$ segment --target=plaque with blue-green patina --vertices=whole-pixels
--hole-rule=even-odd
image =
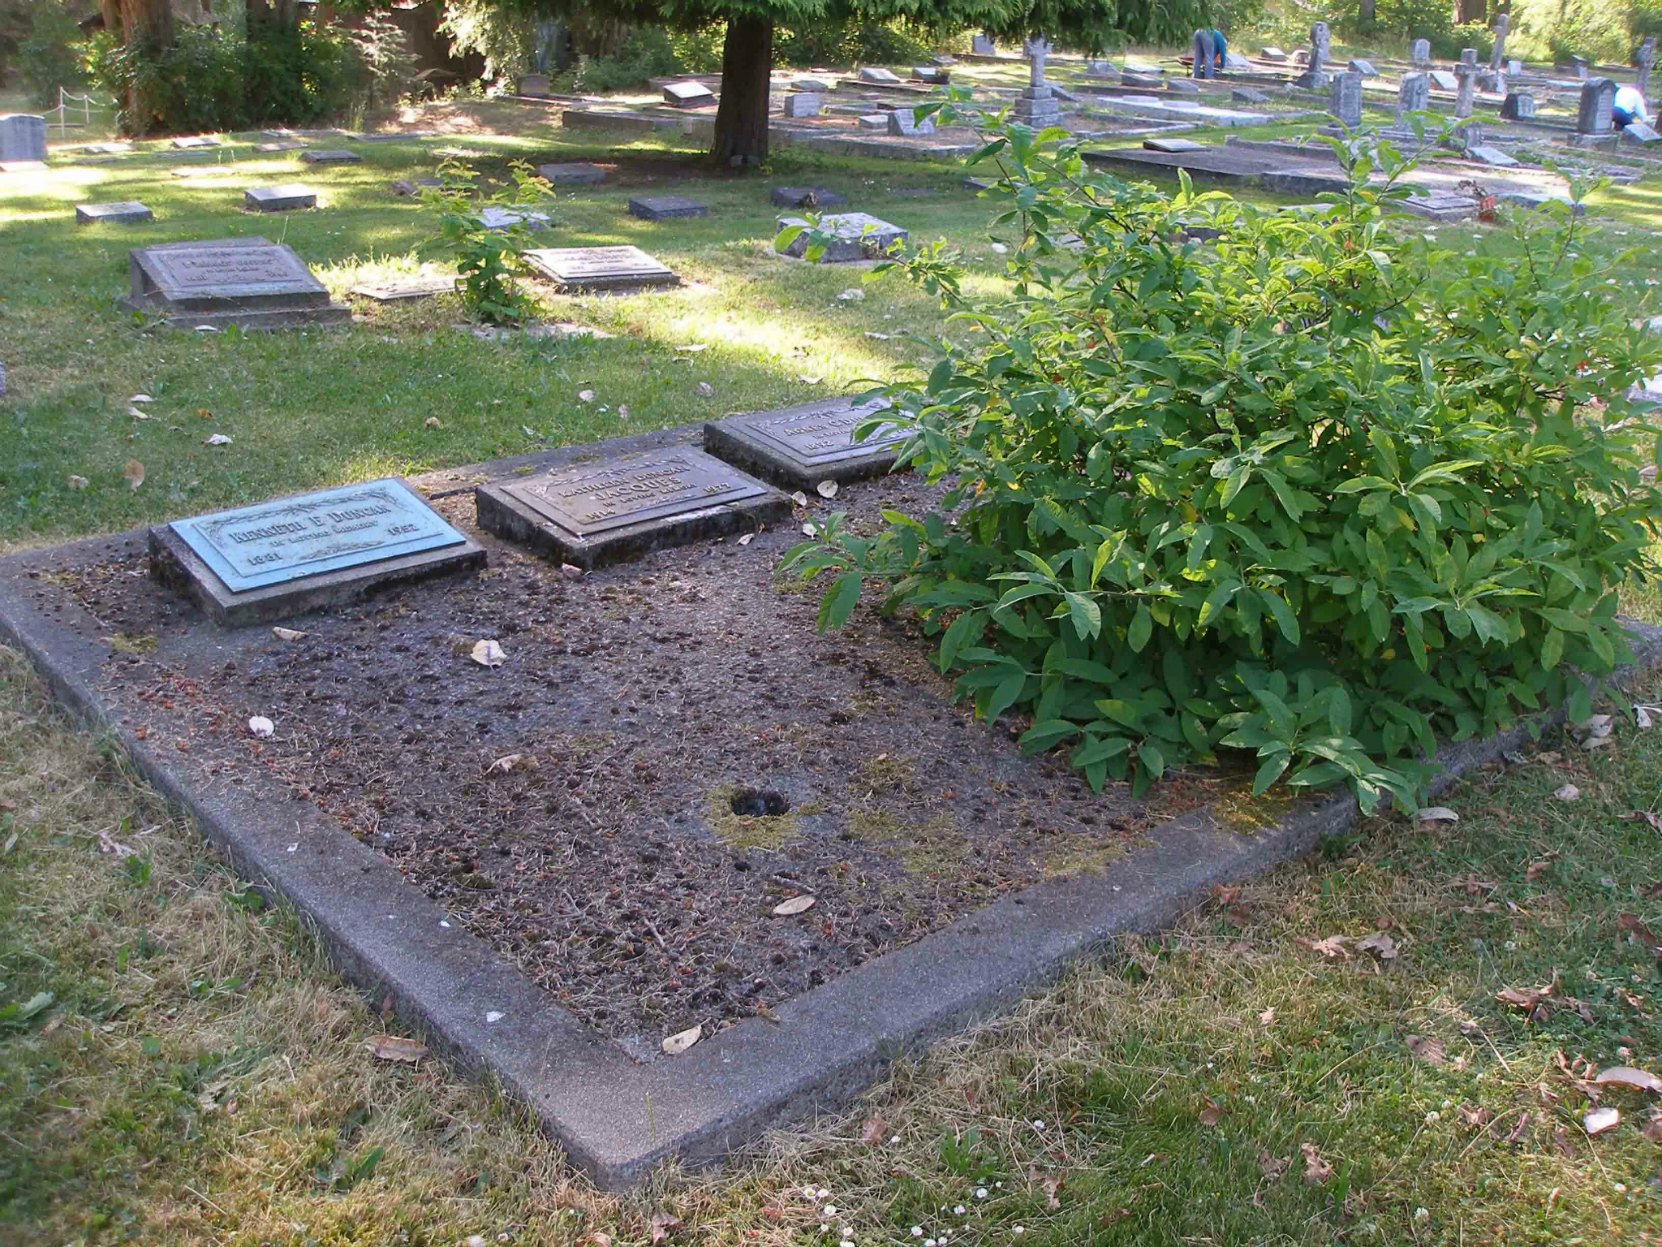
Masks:
[[[464,543],[466,539],[397,479],[384,479],[173,522],[171,528],[232,592],[242,592]]]

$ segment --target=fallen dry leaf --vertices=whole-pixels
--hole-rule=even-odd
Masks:
[[[427,1046],[416,1040],[404,1037],[382,1034],[371,1037],[364,1044],[376,1058],[392,1062],[415,1064],[429,1055],[429,1050]]]
[[[1215,1127],[1227,1113],[1227,1109],[1208,1096],[1205,1107],[1199,1115],[1198,1120],[1203,1127]]]
[[[1638,916],[1630,913],[1620,913],[1617,920],[1619,929],[1639,940],[1654,952],[1662,948],[1662,937],[1655,932]]]
[[[1306,945],[1311,949],[1330,959],[1337,958],[1349,958],[1349,953],[1346,947],[1348,937],[1341,935],[1333,935],[1320,940],[1305,941]]]
[[[754,532],[742,534],[736,541],[742,547],[747,546],[753,541],[756,535]]]
[[[1662,1093],[1662,1078],[1643,1070],[1628,1066],[1617,1066],[1602,1070],[1592,1079],[1596,1084],[1618,1085],[1644,1091]]]
[[[131,404],[149,403],[155,400],[149,395],[144,393],[140,393],[131,396],[127,401]]]
[[[221,433],[215,433],[204,439],[203,444],[209,446],[222,446],[232,444],[233,439],[229,436]]]
[[[613,1247],[613,1238],[605,1232],[596,1230],[589,1233],[583,1240],[585,1247]]]
[[[804,912],[815,905],[817,898],[811,895],[801,895],[789,899],[773,907],[772,912],[775,916],[793,916]]]
[[[1535,861],[1530,863],[1526,868],[1525,876],[1527,881],[1534,882],[1551,867],[1554,860],[1562,855],[1554,851]]]
[[[307,632],[279,626],[274,626],[271,633],[279,639],[288,642],[298,641],[309,635]]]
[[[662,1042],[662,1050],[669,1055],[679,1055],[685,1052],[702,1038],[702,1025],[696,1025],[688,1029],[666,1037]]]
[[[496,758],[487,769],[487,774],[503,774],[526,770],[535,770],[539,768],[538,760],[532,755],[515,753]]]
[[[1385,962],[1393,960],[1398,956],[1395,942],[1390,935],[1383,931],[1376,931],[1357,942],[1356,947],[1360,950],[1373,953],[1380,961]]]
[[[1458,823],[1460,816],[1449,807],[1425,807],[1416,811],[1416,820],[1422,824],[1431,822]]]
[[[873,1115],[866,1120],[862,1129],[860,1138],[862,1143],[871,1146],[882,1143],[887,1136],[886,1123],[881,1115]]]
[[[1305,1161],[1304,1181],[1309,1184],[1316,1185],[1326,1182],[1332,1175],[1332,1166],[1322,1158],[1313,1144],[1301,1143],[1300,1149]]]
[[[1620,1113],[1615,1107],[1602,1106],[1589,1111],[1583,1118],[1583,1126],[1588,1136],[1595,1136],[1615,1128],[1620,1123]]]
[[[714,388],[710,383],[701,381],[695,385],[695,392],[702,397],[709,397],[714,395]]]
[[[1434,1037],[1425,1037],[1411,1034],[1406,1037],[1406,1044],[1411,1054],[1417,1059],[1433,1066],[1443,1066],[1446,1062],[1446,1051],[1442,1042]]]
[[[809,505],[809,500],[805,492],[798,490],[791,495],[793,503],[798,507],[805,508]]]
[[[1556,983],[1540,988],[1506,988],[1496,993],[1496,1000],[1531,1015],[1552,997]]]
[[[584,389],[579,391],[577,397],[580,402],[587,403],[593,402],[596,396],[595,390],[590,389]]]
[[[1572,784],[1564,784],[1554,792],[1555,799],[1561,802],[1574,802],[1580,799],[1581,793],[1578,787]]]
[[[1291,1163],[1289,1159],[1272,1155],[1261,1148],[1258,1153],[1258,1161],[1262,1175],[1268,1180],[1275,1181],[1283,1175]]]
[[[143,485],[145,478],[145,469],[143,464],[136,459],[130,459],[124,464],[123,475],[132,490],[136,491]]]
[[[837,496],[839,489],[838,483],[833,480],[823,480],[816,487],[816,491],[822,498],[832,499]]]
[[[506,655],[501,645],[495,640],[479,640],[471,649],[471,658],[475,663],[493,669],[503,665]]]
[[[437,416],[430,416],[424,421],[425,427],[432,429],[438,429],[442,428],[442,422]]]
[[[1267,1027],[1274,1023],[1276,1016],[1276,1011],[1274,1007],[1267,1008],[1258,1015],[1258,1020],[1260,1024]]]
[[[681,1219],[669,1213],[659,1212],[652,1217],[649,1225],[650,1237],[650,1244],[655,1247],[668,1241],[674,1232],[683,1226]]]
[[[87,488],[90,482],[86,477],[72,474],[67,477],[67,487],[73,490],[83,490]]]
[[[1053,1211],[1060,1210],[1059,1192],[1065,1182],[1065,1172],[1051,1174],[1037,1169],[1029,1171],[1029,1179],[1041,1188],[1044,1193],[1047,1209]]]
[[[1622,821],[1643,821],[1653,830],[1662,832],[1662,816],[1652,811],[1646,810],[1633,810],[1621,816]]]
[[[253,716],[248,720],[247,727],[250,734],[257,738],[264,739],[274,736],[275,726],[272,720],[264,716]]]

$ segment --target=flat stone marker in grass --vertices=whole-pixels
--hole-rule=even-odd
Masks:
[[[384,282],[364,284],[351,288],[350,294],[376,302],[396,302],[433,297],[456,292],[456,277],[434,276],[418,276],[414,277],[390,279]]]
[[[487,230],[497,231],[506,230],[516,225],[522,225],[530,229],[542,229],[550,226],[550,218],[547,213],[529,209],[508,209],[497,207],[485,207],[478,214],[479,220]]]
[[[602,291],[623,292],[680,285],[679,277],[665,265],[636,246],[619,245],[594,247],[537,249],[525,252],[525,260],[537,272],[552,281],[561,292]]]
[[[434,177],[423,177],[412,179],[398,179],[390,184],[390,190],[394,195],[402,197],[411,197],[417,195],[422,189],[440,189],[443,185],[442,179]]]
[[[733,416],[704,425],[704,445],[709,452],[784,488],[810,490],[824,480],[843,482],[884,474],[892,468],[906,433],[890,424],[874,431],[866,440],[855,441],[855,430],[885,407],[882,402],[839,399]]]
[[[218,147],[223,145],[223,141],[218,135],[197,135],[175,137],[171,142],[171,146],[176,149],[187,150]]]
[[[222,626],[233,627],[272,621],[324,606],[350,601],[375,588],[484,565],[485,551],[450,525],[400,480],[389,478],[182,520],[149,530],[150,570],[157,580],[186,594]]]
[[[108,142],[89,144],[80,149],[84,155],[115,155],[131,153],[134,149],[132,144],[128,142]]]
[[[116,202],[83,204],[75,206],[76,224],[130,224],[152,221],[154,217],[153,211],[145,205],[136,201],[120,201]]]
[[[665,103],[682,108],[709,106],[717,103],[717,95],[708,86],[700,82],[686,81],[666,84],[662,89],[662,97]]]
[[[530,547],[551,558],[587,569],[638,557],[651,551],[756,528],[791,514],[791,501],[768,485],[697,449],[674,447],[553,469],[531,479],[480,486],[475,492],[479,525],[489,532]]]
[[[607,175],[605,170],[596,164],[585,162],[570,162],[545,164],[538,167],[538,175],[554,186],[581,185],[597,184],[604,181]]]
[[[300,159],[309,164],[341,164],[358,163],[363,160],[362,155],[345,149],[329,149],[325,150],[307,150],[302,152]]]
[[[800,217],[780,217],[777,223],[780,231],[795,226],[804,230],[785,247],[785,254],[802,259],[812,241],[811,234],[816,233],[827,238],[824,251],[816,260],[821,263],[849,262],[880,257],[895,243],[908,238],[907,230],[866,213],[855,212],[820,216],[817,227]]]
[[[794,208],[825,208],[843,206],[848,202],[841,194],[822,187],[782,187],[771,188],[770,201],[774,206]]]
[[[291,151],[305,150],[309,144],[299,140],[277,140],[256,144],[253,149],[256,153],[267,154]]]
[[[1143,146],[1146,150],[1169,153],[1190,152],[1205,150],[1208,145],[1191,140],[1178,138],[1149,138],[1143,140]]]
[[[708,205],[686,196],[668,195],[633,198],[628,201],[628,211],[631,216],[650,221],[704,217],[711,213]]]
[[[256,212],[275,212],[315,208],[317,204],[317,192],[301,184],[285,184],[276,186],[249,188],[244,191],[244,207]]]
[[[1452,71],[1430,71],[1429,76],[1432,85],[1439,90],[1452,93],[1458,91],[1459,85],[1456,75]]]
[[[863,83],[879,85],[899,85],[903,81],[895,74],[886,68],[866,66],[861,68],[858,72],[858,80]]]
[[[889,134],[898,137],[917,137],[936,133],[936,121],[933,115],[918,119],[914,110],[910,108],[900,108],[889,112],[887,126]]]
[[[220,240],[164,244],[130,251],[130,294],[120,302],[124,308],[157,314],[170,326],[183,328],[236,326],[259,328],[336,324],[351,318],[348,310],[330,302],[328,293],[293,250],[258,236]]]

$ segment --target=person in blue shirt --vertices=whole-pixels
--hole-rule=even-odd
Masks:
[[[1617,129],[1624,129],[1635,122],[1649,124],[1649,116],[1646,102],[1642,94],[1634,86],[1624,85],[1617,89],[1613,100],[1612,119]]]
[[[1219,30],[1213,28],[1212,33],[1214,52],[1214,64],[1216,69],[1221,71],[1225,68],[1226,62],[1227,44],[1224,34]]]

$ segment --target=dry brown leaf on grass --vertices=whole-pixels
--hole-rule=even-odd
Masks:
[[[1662,940],[1639,916],[1629,913],[1620,913],[1617,920],[1619,929],[1639,940],[1654,952],[1662,947]]]
[[[1329,959],[1342,958],[1348,959],[1350,955],[1346,947],[1350,938],[1342,935],[1335,935],[1318,940],[1307,940],[1301,941],[1310,949]]]
[[[1198,1118],[1199,1124],[1205,1127],[1216,1127],[1227,1114],[1228,1110],[1210,1097],[1206,1097],[1206,1107],[1200,1113]]]
[[[393,1062],[416,1064],[429,1055],[429,1047],[411,1038],[382,1034],[371,1037],[364,1044],[377,1059]]]
[[[882,1143],[887,1136],[886,1124],[881,1114],[874,1114],[865,1121],[859,1138],[864,1145],[872,1146]]]
[[[666,1037],[662,1042],[662,1050],[669,1055],[679,1055],[685,1052],[702,1039],[703,1030],[700,1024]]]
[[[1646,810],[1633,810],[1621,816],[1622,821],[1639,822],[1644,822],[1653,830],[1662,832],[1662,816],[1652,811]]]
[[[773,907],[772,914],[776,916],[793,916],[804,912],[815,905],[817,898],[811,895],[801,895],[788,899]]]
[[[1583,1126],[1588,1136],[1595,1136],[1613,1129],[1620,1123],[1620,1111],[1613,1107],[1603,1106],[1589,1111],[1583,1118]]]
[[[1318,1185],[1329,1180],[1332,1175],[1332,1166],[1318,1152],[1314,1145],[1306,1142],[1299,1145],[1305,1164],[1303,1177],[1305,1182],[1312,1185]]]
[[[585,1247],[613,1247],[613,1240],[611,1236],[603,1231],[596,1230],[591,1232],[582,1240]]]
[[[1434,1066],[1443,1066],[1446,1062],[1446,1051],[1442,1042],[1434,1037],[1427,1037],[1411,1034],[1406,1037],[1406,1044],[1412,1056],[1418,1060]]]
[[[1357,942],[1356,947],[1360,950],[1373,953],[1382,963],[1394,960],[1398,954],[1395,942],[1391,936],[1383,931],[1376,931]]]
[[[279,626],[273,626],[272,632],[275,637],[286,642],[293,642],[304,638],[309,635],[307,632]]]
[[[680,1218],[667,1212],[660,1212],[653,1215],[649,1224],[650,1236],[650,1244],[654,1247],[669,1241],[673,1234],[683,1226]]]
[[[475,643],[470,652],[471,659],[479,665],[494,669],[504,664],[506,655],[502,646],[496,640],[486,639]]]
[[[1289,1167],[1291,1162],[1288,1158],[1272,1155],[1261,1148],[1258,1152],[1258,1161],[1261,1173],[1267,1180],[1274,1181],[1280,1178]]]
[[[1642,1135],[1648,1140],[1654,1142],[1662,1142],[1662,1109],[1653,1108],[1645,1124],[1641,1129]]]
[[[1047,1210],[1055,1211],[1060,1209],[1059,1191],[1065,1183],[1066,1171],[1052,1174],[1039,1170],[1031,1170],[1028,1178],[1044,1192]]]
[[[1495,999],[1499,1002],[1532,1015],[1552,998],[1556,987],[1556,980],[1544,987],[1534,988],[1506,988],[1496,993]]]
[[[1603,1085],[1617,1085],[1639,1090],[1656,1093],[1662,1093],[1662,1079],[1644,1070],[1628,1066],[1617,1066],[1603,1069],[1594,1077],[1593,1082]]]
[[[143,463],[135,459],[130,459],[124,464],[123,475],[134,492],[143,485],[145,478],[145,469]]]
[[[539,762],[534,756],[516,753],[497,758],[488,766],[486,774],[506,774],[519,771],[539,770]]]
[[[1548,853],[1541,858],[1531,863],[1526,867],[1525,876],[1527,881],[1534,882],[1551,867],[1554,861],[1562,855],[1558,851]]]

